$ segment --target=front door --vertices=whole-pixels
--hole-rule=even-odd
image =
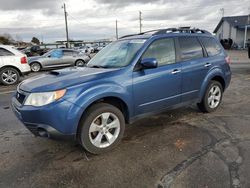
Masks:
[[[158,67],[151,69],[141,69],[133,72],[133,87],[134,97],[135,111],[136,115],[157,111],[176,104],[180,103],[181,81],[181,64],[176,62],[175,43],[173,38],[165,38],[163,39],[159,39],[153,42],[148,48],[143,55],[141,59],[148,58],[155,58],[158,62]]]
[[[43,63],[44,67],[48,68],[53,67],[59,67],[63,65],[61,65],[62,63],[63,51],[60,49],[57,49],[53,50],[49,56],[45,57],[45,60],[44,58]]]

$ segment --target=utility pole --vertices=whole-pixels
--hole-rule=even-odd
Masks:
[[[44,38],[42,32],[41,35],[41,42],[39,43],[43,44],[44,42]]]
[[[140,33],[142,33],[142,13],[143,12],[139,11],[139,23]]]
[[[118,40],[118,21],[116,19],[116,40]]]
[[[65,19],[66,31],[66,38],[67,40],[66,47],[69,48],[69,40],[68,27],[68,23],[67,19],[68,15],[66,9],[66,7],[65,2],[63,6],[64,10]]]
[[[246,23],[245,27],[245,31],[244,44],[244,48],[247,48],[247,44],[246,46],[247,42],[247,36],[248,28],[250,25],[250,7],[247,9],[249,10],[247,23]]]
[[[224,39],[224,21],[222,20],[222,39]],[[222,14],[222,19],[224,18],[224,10],[225,12],[224,8],[221,8],[220,10]]]

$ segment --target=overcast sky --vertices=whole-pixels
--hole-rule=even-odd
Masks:
[[[67,7],[69,27],[69,33],[70,39],[77,39],[88,40],[110,38],[115,38],[115,20],[118,20],[119,35],[135,33],[139,33],[139,10],[142,11],[143,25],[143,31],[148,30],[161,28],[187,26],[202,28],[211,31],[215,28],[221,17],[220,9],[225,8],[225,16],[242,15],[248,14],[250,6],[250,0],[136,0],[136,2],[133,0],[35,0],[0,0],[0,34],[7,33],[11,34],[13,38],[21,39],[28,42],[34,36],[45,42],[51,42],[65,39],[65,27],[64,16],[62,6],[65,1]]]

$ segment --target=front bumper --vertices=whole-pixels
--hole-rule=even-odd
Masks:
[[[46,137],[51,138],[70,138],[75,137],[77,129],[78,124],[77,119],[74,115],[80,108],[66,100],[60,100],[43,107],[23,106],[17,99],[16,94],[12,98],[12,104],[11,106],[13,111],[16,116],[27,128],[32,133],[36,136]]]
[[[22,72],[22,76],[25,76],[30,74],[32,72],[30,71],[25,71],[27,72]]]

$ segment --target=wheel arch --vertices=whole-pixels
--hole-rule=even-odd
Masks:
[[[222,86],[224,92],[225,89],[225,85],[226,87],[225,81],[223,77],[218,75],[219,76],[215,76],[210,80],[218,81]]]
[[[11,65],[7,65],[2,67],[1,66],[0,71],[1,71],[6,68],[12,68],[18,71],[20,77],[22,74],[22,72],[20,71],[21,70],[16,67]]]
[[[75,60],[75,66],[77,62],[77,61],[81,60],[82,61],[86,64],[86,61],[84,59],[80,58],[79,58]]]
[[[199,101],[202,101],[202,99],[206,91],[208,85],[210,81],[214,80],[215,81],[219,81],[217,82],[221,83],[222,87],[223,87],[223,91],[224,91],[226,87],[226,83],[225,79],[221,70],[215,70],[211,72],[207,75],[202,84],[199,96]]]
[[[30,66],[35,63],[38,63],[41,67],[42,68],[43,67],[41,62],[40,62],[36,60],[37,61],[33,61],[29,63]]]
[[[86,111],[92,106],[98,103],[105,103],[110,104],[114,106],[120,110],[123,113],[125,120],[126,123],[129,123],[129,108],[127,104],[124,100],[119,97],[115,96],[105,96],[107,97],[102,97],[93,101],[85,108],[81,114],[81,116],[78,122],[76,132],[76,137],[80,136],[79,135],[80,127],[81,120],[82,122],[83,118],[85,118]]]

